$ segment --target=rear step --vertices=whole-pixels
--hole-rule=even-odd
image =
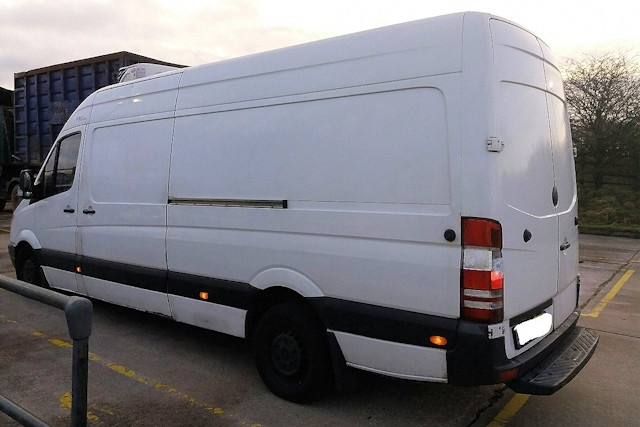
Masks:
[[[551,395],[569,382],[583,367],[589,360],[593,354],[597,345],[599,337],[595,331],[580,327],[575,327],[571,333],[559,346],[556,350],[524,376],[507,384],[513,390],[519,393],[538,395]]]

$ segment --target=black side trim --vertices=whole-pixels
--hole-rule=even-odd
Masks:
[[[102,260],[92,258],[82,257],[80,263],[83,275],[118,283],[138,288],[159,292],[166,293],[167,289],[167,271],[163,270]]]
[[[200,292],[208,292],[208,302],[211,302],[241,309],[248,310],[251,302],[257,294],[259,290],[246,283],[198,276],[182,273],[168,272],[168,294],[175,295],[195,299],[200,299]]]
[[[260,291],[247,283],[206,277],[84,257],[77,257],[73,254],[46,251],[44,255],[44,265],[76,273],[76,266],[80,266],[82,275],[152,291],[215,303],[248,311]],[[456,345],[459,320],[327,297],[309,299],[328,329],[394,342],[450,350]],[[431,343],[429,338],[434,335],[444,336],[447,340],[446,346],[437,346]],[[205,301],[200,296],[201,291],[209,294]],[[485,325],[484,343],[488,342]]]
[[[317,310],[328,329],[389,341],[426,347],[431,347],[448,349],[452,347],[455,343],[458,320],[362,303],[343,300],[328,298],[311,298],[310,301]],[[444,336],[449,341],[445,347],[440,347],[430,343],[430,337],[434,335]]]
[[[56,251],[45,249],[40,249],[40,262],[42,266],[47,266],[71,272],[75,272],[77,264],[76,255],[74,254]]]
[[[246,283],[173,272],[169,272],[165,270],[109,261],[86,257],[80,257],[73,254],[48,250],[41,250],[41,264],[66,271],[76,272],[76,267],[81,266],[81,275],[113,282],[137,288],[195,299],[203,301],[200,297],[200,292],[207,292],[209,297],[206,301],[241,309],[248,310],[253,299],[259,290]]]

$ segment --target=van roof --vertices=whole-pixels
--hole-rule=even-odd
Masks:
[[[142,93],[146,90],[173,91],[180,87],[180,96],[175,105],[181,109],[267,98],[275,96],[313,92],[364,85],[379,82],[458,72],[462,71],[463,29],[467,26],[472,33],[488,34],[489,19],[507,20],[482,12],[462,12],[398,24],[226,60],[184,68],[106,87],[97,91],[80,105],[79,110],[98,103],[122,100],[129,91],[124,86],[136,87],[135,93]],[[437,60],[416,61],[411,53],[417,50],[425,51],[425,57],[437,58]],[[83,115],[80,121],[73,119],[74,113],[66,126],[76,126],[89,120]],[[298,73],[303,69],[307,72],[301,77],[299,73],[294,80],[287,77],[289,71]],[[202,85],[225,82],[224,86],[211,84],[209,90],[201,91]],[[283,93],[281,81],[286,83],[288,93]],[[246,77],[257,77],[247,84]],[[485,43],[491,43],[488,36]]]

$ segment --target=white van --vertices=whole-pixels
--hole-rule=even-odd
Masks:
[[[267,386],[277,395],[295,401],[308,401],[348,382],[351,367],[400,378],[468,385],[506,383],[523,393],[550,394],[564,385],[582,368],[596,348],[597,334],[576,326],[579,310],[577,198],[570,131],[560,74],[547,46],[530,32],[504,19],[481,13],[461,13],[402,24],[207,65],[181,69],[104,88],[91,95],[73,112],[37,176],[24,172],[21,178],[25,199],[14,214],[9,247],[19,279],[166,316],[182,322],[253,340],[258,369]]]

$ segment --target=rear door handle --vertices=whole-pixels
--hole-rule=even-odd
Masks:
[[[93,206],[89,206],[89,207],[83,210],[83,214],[87,214],[91,215],[96,213],[96,211],[91,207]]]
[[[73,213],[75,212],[75,208],[74,210],[70,205],[67,205],[63,211],[63,212],[68,213]]]
[[[566,239],[565,242],[560,246],[560,250],[563,251],[567,250],[571,245]]]

